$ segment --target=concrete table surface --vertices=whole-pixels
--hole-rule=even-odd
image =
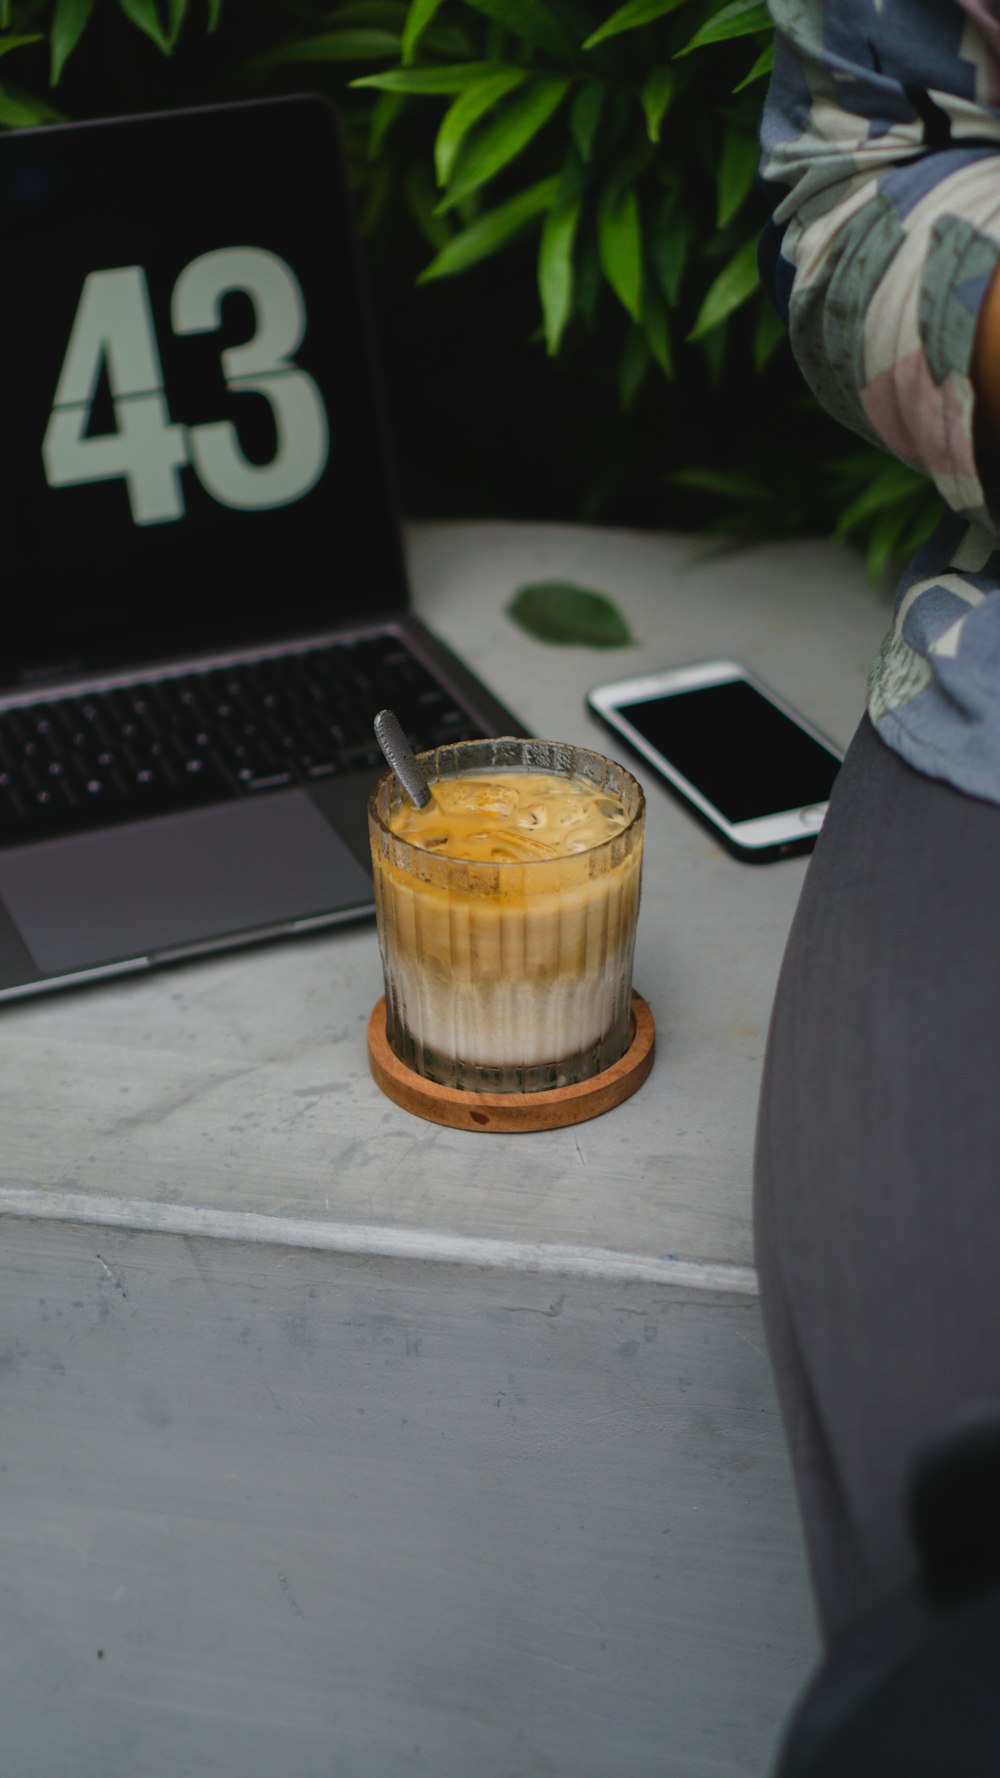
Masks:
[[[332,1778],[735,1777],[765,1772],[784,1715],[817,1653],[805,1568],[759,1320],[749,1227],[753,1118],[770,1000],[805,864],[738,865],[640,771],[648,796],[648,834],[635,980],[658,1021],[657,1062],[635,1098],[593,1123],[538,1135],[474,1136],[419,1122],[381,1096],[366,1070],[365,1025],[381,979],[370,923],[7,1007],[0,1018],[5,1111],[0,1170],[0,1395],[6,1433],[0,1468],[0,1573],[8,1604],[0,1647],[0,1703],[12,1772],[38,1774]],[[716,654],[739,657],[844,744],[861,716],[867,670],[890,614],[855,555],[831,543],[793,542],[714,552],[700,539],[564,526],[486,523],[412,526],[407,544],[416,607],[537,734],[608,747],[582,700],[595,681]],[[519,585],[566,578],[614,597],[636,641],[614,652],[545,645],[522,634],[505,612]]]

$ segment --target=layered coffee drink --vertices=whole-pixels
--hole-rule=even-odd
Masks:
[[[373,795],[369,811],[380,944],[385,974],[388,1042],[402,1061],[426,1078],[476,1091],[530,1091],[570,1084],[601,1072],[621,1057],[629,1043],[632,964],[639,899],[644,815],[642,791],[630,774],[601,755],[549,743],[505,739],[462,744],[421,757],[433,794],[424,809],[414,808],[390,773]]]

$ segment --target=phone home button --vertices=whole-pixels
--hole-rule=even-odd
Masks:
[[[811,831],[817,831],[822,825],[825,816],[827,804],[818,804],[800,809],[798,816],[800,823],[807,829]]]

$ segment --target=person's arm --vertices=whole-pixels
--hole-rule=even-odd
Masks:
[[[908,8],[878,6],[871,0],[771,0],[777,32],[776,62],[762,123],[762,171],[775,202],[770,284],[787,312],[793,351],[815,394],[838,419],[931,476],[952,509],[997,531],[976,451],[976,406],[1000,423],[1000,291],[994,281],[1000,255],[1000,31],[977,0],[912,0]]]

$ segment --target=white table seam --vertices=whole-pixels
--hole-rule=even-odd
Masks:
[[[702,1262],[669,1255],[650,1255],[580,1244],[540,1242],[452,1234],[403,1226],[386,1226],[283,1216],[53,1190],[0,1188],[0,1216],[243,1242],[322,1251],[360,1257],[441,1263],[485,1269],[664,1285],[688,1291],[746,1299],[758,1297],[757,1282],[753,1267],[721,1262]]]

